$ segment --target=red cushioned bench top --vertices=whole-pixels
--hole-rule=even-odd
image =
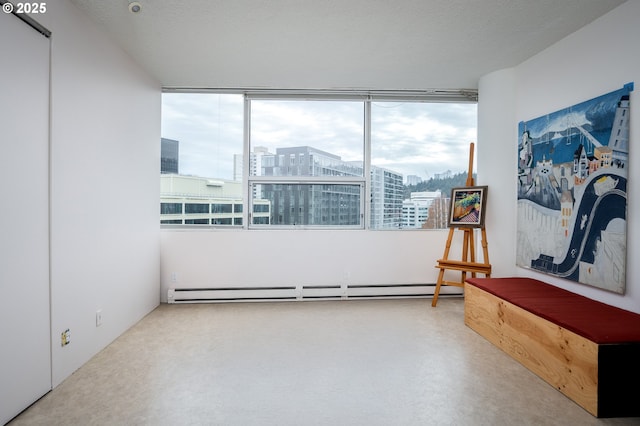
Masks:
[[[640,314],[635,313],[602,303],[534,279],[517,277],[515,278],[466,278],[467,283],[490,293],[536,315],[561,326],[598,344],[626,343],[640,342]]]

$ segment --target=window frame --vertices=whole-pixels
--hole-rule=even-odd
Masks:
[[[370,187],[370,135],[366,129],[370,129],[370,119],[371,103],[363,99],[362,95],[352,94],[291,93],[284,94],[277,92],[244,92],[244,124],[243,171],[244,197],[248,206],[248,211],[244,220],[247,229],[368,229],[370,203],[366,202],[367,192]],[[251,146],[251,101],[269,100],[296,101],[302,102],[309,101],[357,102],[363,104],[363,133],[362,148],[363,176],[252,176],[250,168]],[[320,185],[357,185],[360,189],[360,216],[358,225],[289,225],[259,224],[253,223],[253,186],[261,184]]]
[[[210,226],[211,228],[272,229],[336,229],[341,230],[352,229],[382,231],[387,230],[395,230],[395,228],[371,228],[372,205],[370,201],[371,193],[371,156],[372,102],[456,103],[478,103],[478,91],[473,89],[445,90],[334,90],[260,89],[200,89],[164,88],[163,93],[210,93],[242,95],[244,104],[243,123],[242,225],[228,225]],[[327,176],[252,176],[250,168],[251,148],[251,104],[253,100],[322,101],[349,101],[362,102],[364,107],[363,127],[363,177],[351,176],[333,177]],[[309,184],[352,185],[356,184],[360,186],[360,224],[356,226],[348,225],[291,225],[253,224],[254,203],[253,196],[253,186],[259,184]],[[404,228],[401,230],[418,230],[422,228]]]

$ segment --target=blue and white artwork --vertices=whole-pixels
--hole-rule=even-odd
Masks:
[[[633,83],[628,83],[621,89],[535,119],[519,122],[518,158],[517,265],[621,294],[625,293],[627,205],[630,94],[633,90]]]

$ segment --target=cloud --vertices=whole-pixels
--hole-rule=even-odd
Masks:
[[[477,141],[476,104],[422,103],[374,103],[372,111],[372,163],[402,172],[405,176],[411,174],[427,178],[434,174],[447,171],[460,172],[466,171],[468,164],[469,143]]]
[[[371,152],[372,164],[390,169],[405,176],[416,175],[426,178],[445,171],[465,172],[468,164],[469,143],[476,141],[476,104],[466,104],[401,102],[374,102],[372,106],[372,143]],[[243,153],[243,99],[241,95],[214,94],[171,94],[163,94],[162,136],[180,141],[180,173],[231,179],[233,175],[233,155]],[[274,100],[252,100],[251,135],[251,146],[264,146],[274,153],[278,147],[309,146],[340,156],[345,161],[362,160],[364,144],[364,102],[344,101],[322,101],[306,102]]]
[[[190,94],[186,93],[174,94],[163,94],[161,136],[179,141],[179,170],[182,174],[233,179],[233,155],[242,153],[243,141],[243,105],[242,96],[238,95],[233,96],[213,94]]]
[[[251,138],[253,146],[266,146],[273,154],[280,147],[310,146],[340,156],[344,161],[363,160],[364,126],[364,110],[362,102],[346,102],[324,101],[310,102],[302,104],[298,101],[260,101],[252,101],[251,116]]]

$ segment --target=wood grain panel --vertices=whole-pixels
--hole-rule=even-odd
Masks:
[[[597,417],[598,373],[598,345],[593,342],[497,297],[474,286],[465,285],[465,324],[494,344],[551,385],[573,400],[593,415]]]

